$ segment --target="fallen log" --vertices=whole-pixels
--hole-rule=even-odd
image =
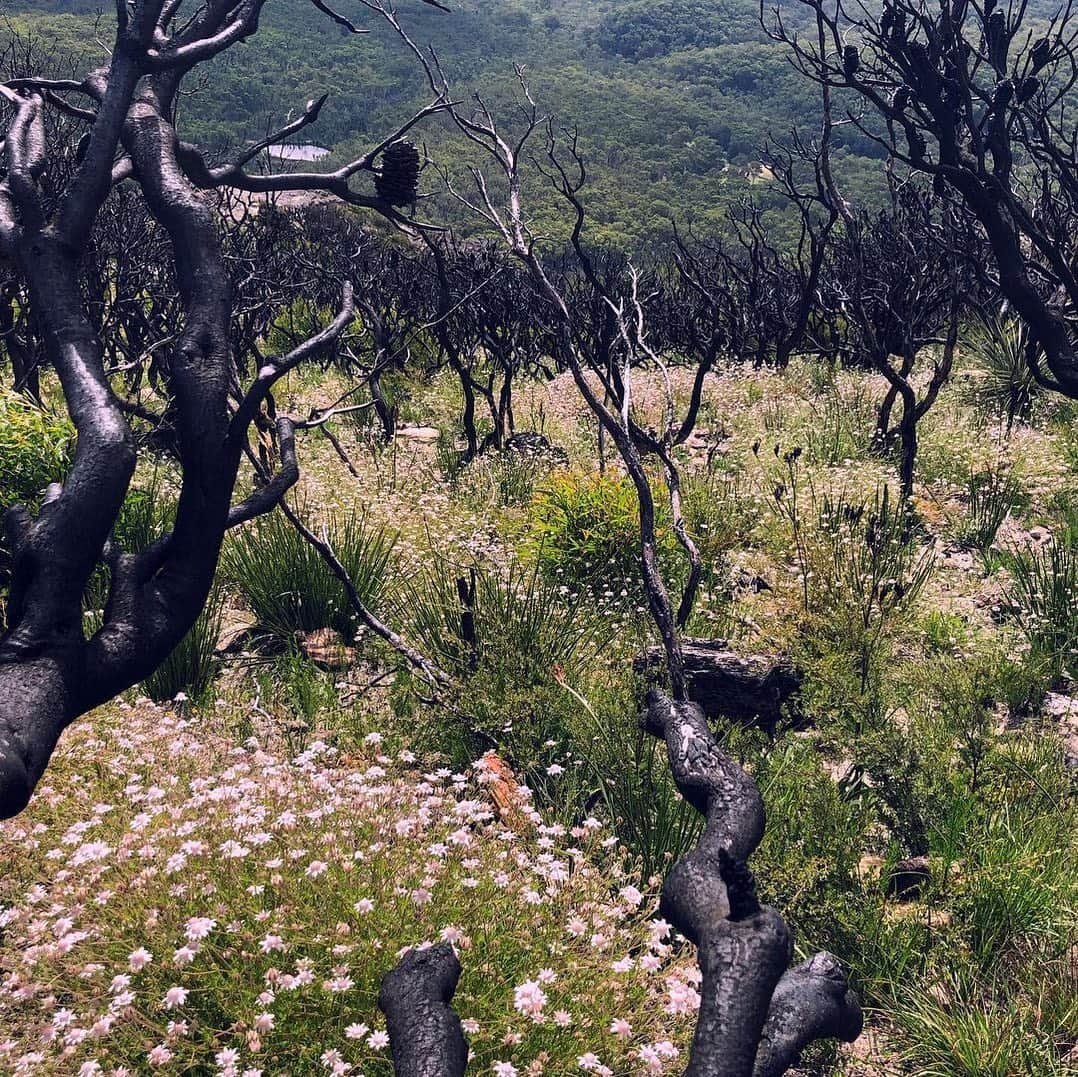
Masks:
[[[731,650],[726,640],[716,639],[687,638],[681,642],[687,685],[688,698],[699,705],[710,720],[721,717],[748,724],[757,724],[772,730],[778,722],[784,705],[794,699],[802,683],[802,674],[788,657],[763,654],[741,654]],[[647,674],[649,680],[657,680],[665,668],[665,654],[660,646],[652,646],[633,664],[637,672]]]

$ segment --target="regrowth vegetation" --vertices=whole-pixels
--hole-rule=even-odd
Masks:
[[[0,651],[0,807],[5,818],[0,906],[0,1067],[18,1074],[127,1072],[493,1074],[624,1073],[1066,1075],[1078,1066],[1075,837],[1078,455],[1074,435],[1073,138],[1068,136],[1075,37],[1069,13],[888,1],[876,19],[808,1],[766,16],[753,46],[790,55],[812,102],[809,125],[755,150],[756,185],[716,188],[703,220],[648,193],[665,245],[626,246],[605,205],[588,139],[544,112],[550,74],[516,73],[513,98],[465,95],[415,33],[471,25],[475,51],[509,20],[524,43],[540,15],[506,6],[482,22],[435,11],[303,9],[336,36],[322,72],[333,82],[337,49],[363,55],[365,21],[383,27],[364,89],[392,40],[426,94],[411,112],[388,90],[393,116],[359,148],[334,135],[336,156],[291,170],[265,151],[341,122],[318,94],[257,140],[211,139],[195,86],[230,87],[236,43],[278,45],[275,5],[255,0],[199,6],[141,0],[117,8],[108,56],[62,60],[17,37],[8,52],[0,207],[0,506],[5,512]],[[731,68],[747,33],[738,10],[632,6],[546,9],[544,26],[565,46],[561,20],[617,67],[659,64],[706,89],[708,67],[685,74],[689,55]],[[843,166],[855,140],[888,160],[869,198]],[[703,153],[699,131],[676,144]]]

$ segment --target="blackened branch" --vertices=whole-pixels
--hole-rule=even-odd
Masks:
[[[719,748],[697,703],[672,700],[656,689],[649,693],[643,719],[646,730],[666,743],[673,777],[683,797],[706,817],[705,829],[695,849],[676,863],[663,888],[659,912],[697,947],[701,974],[701,1005],[687,1073],[690,1077],[768,1077],[785,1072],[807,1043],[827,1035],[852,1040],[860,1033],[860,1008],[835,959],[825,953],[787,972],[792,949],[791,935],[778,912],[759,903],[747,861],[764,835],[764,802],[752,778]]]
[[[825,951],[786,971],[774,991],[752,1077],[778,1077],[795,1064],[804,1048],[817,1039],[836,1038],[851,1043],[860,1035],[863,1025],[863,1014],[858,996],[850,988],[837,958]]]

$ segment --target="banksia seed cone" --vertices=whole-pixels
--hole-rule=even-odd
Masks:
[[[1030,76],[1023,80],[1021,84],[1018,96],[1018,103],[1021,105],[1028,103],[1036,94],[1040,88],[1040,80],[1034,76]]]
[[[1051,44],[1047,38],[1040,38],[1033,46],[1031,54],[1032,63],[1034,71],[1039,71],[1048,63],[1051,58]]]
[[[383,151],[381,172],[377,174],[375,184],[378,197],[394,206],[404,206],[415,202],[417,196],[420,167],[420,157],[418,149],[409,141],[401,140],[391,144]]]
[[[853,76],[860,69],[860,59],[858,49],[853,45],[846,45],[843,50],[843,67],[844,75],[848,78]]]

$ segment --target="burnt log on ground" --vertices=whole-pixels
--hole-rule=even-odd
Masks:
[[[731,650],[726,640],[716,639],[687,638],[681,642],[688,699],[699,705],[710,720],[721,717],[748,724],[757,724],[770,731],[776,727],[785,705],[794,701],[802,683],[802,674],[788,657],[762,654],[741,654]],[[637,672],[646,674],[649,680],[658,680],[665,668],[665,656],[662,647],[652,646],[634,664]]]
[[[505,442],[504,451],[518,455],[528,459],[547,462],[553,466],[564,466],[568,464],[568,456],[564,449],[554,444],[542,433],[525,431],[511,435]]]

